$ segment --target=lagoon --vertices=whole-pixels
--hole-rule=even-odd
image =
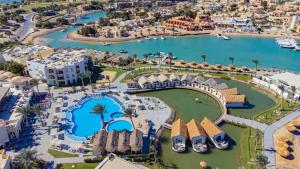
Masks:
[[[200,55],[204,54],[207,55],[207,61],[212,64],[219,64],[226,65],[230,64],[229,57],[234,57],[234,65],[241,66],[255,67],[251,61],[253,59],[258,59],[260,63],[258,67],[271,68],[276,68],[298,72],[300,72],[300,62],[295,61],[300,58],[300,52],[294,51],[293,50],[280,48],[275,42],[274,38],[241,37],[232,37],[232,39],[228,41],[221,40],[214,36],[209,35],[178,37],[169,37],[165,40],[158,39],[156,40],[143,40],[142,42],[132,41],[113,44],[109,46],[105,46],[101,44],[74,41],[67,39],[67,34],[80,28],[78,26],[69,28],[64,32],[59,31],[43,36],[43,38],[47,39],[46,44],[56,48],[61,47],[75,47],[92,49],[100,51],[105,51],[118,52],[119,50],[126,49],[129,55],[136,54],[142,58],[144,53],[167,52],[171,52],[181,60],[190,61],[202,62]],[[93,13],[87,14],[87,19],[79,18],[77,22],[82,23],[91,22],[101,17],[105,16],[105,12],[97,12]]]

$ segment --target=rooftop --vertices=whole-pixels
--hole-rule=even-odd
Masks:
[[[279,81],[283,81],[290,85],[291,86],[295,86],[296,88],[300,88],[300,75],[298,74],[287,72],[282,73],[276,74],[270,77],[272,79]]]
[[[208,136],[212,137],[218,134],[223,133],[223,131],[213,122],[207,118],[205,117],[201,123],[201,127],[202,125],[204,129]]]
[[[52,49],[46,46],[42,46],[38,45],[31,46],[19,45],[15,47],[14,48],[8,49],[3,52],[2,51],[3,56],[8,56],[16,58],[26,57],[28,56],[32,56],[30,57],[37,55],[38,53],[39,52]]]
[[[230,88],[228,89],[224,89],[220,90],[220,93],[223,95],[237,95],[238,93],[238,89],[236,88]]]
[[[187,129],[186,124],[180,119],[176,120],[174,123],[173,121],[171,133],[171,137],[178,136],[185,136],[183,137],[188,138]]]
[[[194,119],[192,119],[188,124],[187,122],[187,127],[190,139],[194,138],[192,137],[202,136],[206,136],[206,134],[203,128],[200,124],[199,122],[198,122]]]

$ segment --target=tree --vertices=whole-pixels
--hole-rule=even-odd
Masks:
[[[134,53],[132,57],[134,58],[134,63],[136,63],[137,55],[135,54]]]
[[[147,61],[147,60],[149,56],[150,55],[146,53],[143,55],[146,61]]]
[[[89,83],[92,84],[92,78],[91,80],[92,74],[92,72],[90,71],[86,71],[85,76],[86,77],[89,79]]]
[[[285,86],[283,85],[279,85],[278,87],[281,92],[281,102],[282,100],[281,106],[281,110],[284,110],[284,100],[283,95],[285,90]]]
[[[43,114],[44,106],[41,104],[34,104],[31,108],[31,109],[36,115],[42,119],[43,117],[44,119],[44,112]]]
[[[104,106],[100,104],[97,104],[93,107],[92,112],[94,114],[100,115],[101,118],[102,128],[105,128],[104,124],[104,120],[105,106]]]
[[[39,86],[38,88],[39,82],[41,80],[37,79],[34,78],[29,81],[30,85],[37,88],[38,96],[40,92],[39,91]]]
[[[294,99],[297,89],[295,86],[291,86],[292,96],[293,94],[293,99]]]
[[[202,54],[204,55],[201,55],[201,57],[203,60],[204,63],[206,60],[206,55]]]
[[[83,73],[79,73],[78,76],[81,80],[82,87],[84,87],[84,82],[85,74]]]
[[[260,154],[255,157],[256,161],[256,168],[259,169],[266,169],[266,166],[268,162],[268,158],[265,156],[261,154]]]
[[[168,53],[169,63],[169,68],[171,69],[172,64],[173,54],[174,53],[170,52]]]
[[[234,57],[229,57],[229,59],[232,65],[234,65]]]
[[[133,117],[134,113],[133,109],[129,108],[127,108],[124,110],[126,117],[127,115],[130,119],[134,129],[135,129],[135,128],[134,124],[132,120],[132,115]]]
[[[111,80],[109,75],[106,75],[105,78],[108,82],[109,80],[109,85],[110,87]]]
[[[37,151],[35,150],[27,149],[23,149],[19,154],[15,156],[14,161],[13,159],[14,168],[19,169],[30,169],[34,168],[38,166]]]
[[[22,115],[23,115],[23,116],[26,126],[28,125],[28,116],[30,113],[30,111],[27,107],[23,106],[22,107],[18,107],[16,110],[16,112]]]
[[[256,65],[255,66],[256,71],[257,71],[258,63],[259,65],[259,60],[255,59],[254,60],[253,58],[252,63]]]

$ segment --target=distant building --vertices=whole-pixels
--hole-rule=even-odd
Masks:
[[[30,46],[19,45],[13,48],[9,49],[8,49],[2,52],[1,54],[5,62],[6,61],[14,61],[22,64],[26,64],[26,61],[29,60],[41,57],[45,57],[48,56],[54,52],[54,49],[46,46],[38,46],[40,45]]]
[[[47,57],[27,61],[27,64],[30,77],[38,79],[42,79],[46,80],[48,85],[57,86],[61,86],[70,85],[76,83],[79,78],[80,78],[80,74],[86,73],[87,69],[88,58],[88,54],[87,50],[64,49],[61,49]]]

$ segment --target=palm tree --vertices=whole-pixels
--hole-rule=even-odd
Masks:
[[[229,57],[229,61],[230,60],[232,65],[234,65],[234,57]]]
[[[256,71],[257,71],[258,63],[259,65],[259,60],[255,59],[254,60],[253,58],[252,63],[255,64]]]
[[[169,68],[171,69],[172,64],[173,54],[174,53],[170,52],[168,53],[169,63]]]
[[[137,55],[138,54],[133,54],[133,56],[132,56],[134,59],[134,63],[136,63]]]
[[[285,89],[284,85],[279,85],[278,87],[281,92],[281,102],[282,100],[281,106],[281,110],[285,109],[284,108],[284,101],[283,96]]]
[[[32,111],[38,116],[42,119],[43,117],[44,119],[44,112],[43,114],[44,106],[41,104],[34,104],[31,108]]]
[[[28,149],[24,149],[17,155],[16,155],[13,161],[14,165],[14,168],[19,169],[29,169],[36,168],[38,164],[37,153],[37,151],[35,150]]]
[[[109,87],[111,82],[110,76],[106,75],[105,78],[108,82],[109,80]]]
[[[134,113],[133,109],[129,108],[127,108],[124,110],[126,117],[127,115],[130,119],[134,129],[135,129],[134,122],[133,124],[132,117]]]
[[[28,116],[30,113],[30,111],[27,107],[23,106],[22,107],[18,107],[16,110],[16,112],[22,115],[23,115],[23,116],[26,126],[28,125]]]
[[[102,128],[105,128],[104,124],[104,120],[105,106],[104,106],[100,104],[96,104],[93,108],[91,113],[93,113],[99,115],[100,115],[101,118]]]
[[[296,93],[297,89],[295,86],[291,86],[292,96],[293,94],[293,100]]]
[[[146,61],[147,61],[147,60],[149,56],[150,55],[146,53],[143,55]]]
[[[78,76],[81,80],[82,86],[83,88],[84,86],[84,82],[85,74],[83,73],[79,73]]]
[[[88,70],[87,72],[86,70],[85,77],[88,77],[90,85],[91,83],[92,85],[92,78],[91,80],[92,74],[92,72]]]
[[[206,60],[206,55],[202,54],[204,55],[201,55],[201,57],[203,60],[204,63]]]
[[[259,169],[266,169],[266,166],[268,162],[268,158],[265,156],[261,154],[259,155],[258,155],[255,157],[256,161],[256,168]]]
[[[36,79],[34,78],[29,81],[30,85],[37,88],[38,96],[39,94],[39,86],[38,88],[39,83],[39,79]]]

